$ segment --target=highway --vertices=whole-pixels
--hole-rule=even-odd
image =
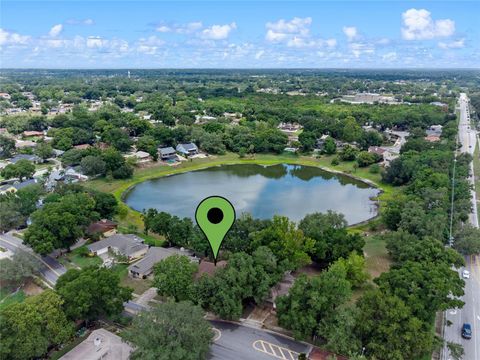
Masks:
[[[463,360],[480,360],[480,255],[467,256],[465,269],[470,270],[470,278],[465,280],[465,293],[462,299],[465,303],[463,309],[451,309],[446,311],[446,325],[444,331],[444,339],[449,342],[457,343],[462,345],[465,352]],[[459,101],[460,112],[459,129],[459,140],[461,144],[460,152],[474,153],[477,141],[475,130],[470,128],[470,118],[468,110],[468,99],[465,93],[461,93]],[[473,209],[469,219],[472,225],[478,227],[477,206],[475,192],[473,189],[472,194]],[[472,339],[468,340],[461,337],[461,330],[463,323],[471,323],[473,332]],[[448,351],[444,349],[442,360],[452,359]],[[473,162],[471,165],[471,176],[470,181],[474,186],[473,166]],[[458,270],[460,274],[464,268]],[[450,326],[447,325],[451,322]]]
[[[40,262],[40,266],[39,271],[42,276],[51,286],[55,285],[59,277],[66,272],[66,268],[55,259],[49,256],[41,256],[33,252],[33,250],[22,243],[22,240],[14,236],[11,231],[0,235],[0,246],[1,246],[12,251],[12,252],[23,251],[29,254],[34,257]]]

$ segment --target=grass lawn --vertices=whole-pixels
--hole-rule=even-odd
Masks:
[[[366,268],[372,279],[379,276],[382,273],[388,271],[391,263],[391,260],[387,252],[386,247],[386,243],[377,236],[369,236],[365,238],[366,244],[364,248],[365,255],[366,261]]]
[[[84,246],[81,247],[76,249],[71,252],[66,254],[65,256],[67,260],[81,268],[82,268],[90,266],[97,266],[102,265],[103,262],[101,258],[97,256],[83,256],[80,254],[82,250],[81,250]]]
[[[128,276],[128,274],[127,274],[122,278],[121,279],[120,284],[123,286],[128,287],[133,289],[135,294],[139,295],[143,294],[146,290],[153,286],[153,281],[148,279],[133,279]]]
[[[23,302],[26,297],[26,296],[22,289],[13,295],[11,295],[11,292],[4,288],[3,288],[1,289],[0,290],[0,310],[11,304]]]

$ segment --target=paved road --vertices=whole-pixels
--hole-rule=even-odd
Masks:
[[[22,251],[26,252],[40,261],[40,267],[39,272],[48,283],[52,286],[54,286],[59,277],[66,272],[66,268],[55,259],[49,256],[41,256],[34,253],[32,249],[26,246],[22,242],[22,240],[12,235],[12,231],[4,234],[0,234],[0,246],[10,250],[13,252]]]
[[[311,349],[311,345],[305,344],[277,334],[271,333],[267,331],[230,323],[218,321],[211,321],[215,334],[213,345],[211,346],[208,358],[214,360],[249,360],[253,359],[264,360],[272,360],[276,359],[291,360],[297,359],[299,353],[305,352],[307,355]]]
[[[470,279],[465,279],[465,295],[461,298],[465,303],[464,308],[449,310],[446,313],[446,321],[453,324],[445,327],[444,336],[445,340],[457,343],[462,345],[465,351],[464,360],[480,360],[480,255],[475,255],[470,257],[466,257],[466,267],[470,272]],[[467,106],[468,102],[466,95],[462,93],[459,101],[460,111],[459,134],[459,139],[462,145],[461,151],[473,154],[476,144],[476,134],[474,129],[470,129],[470,119]],[[461,329],[464,322],[471,323],[473,330],[473,337],[469,340],[461,338]],[[474,208],[470,216],[470,221],[474,226],[478,227],[478,219],[475,193],[473,190],[472,197],[474,204]],[[443,360],[450,359],[448,351],[443,351]],[[473,163],[472,165],[470,182],[474,185],[473,170]],[[462,268],[459,273],[464,269]]]

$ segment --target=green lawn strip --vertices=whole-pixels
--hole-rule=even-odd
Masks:
[[[6,289],[4,288],[5,289],[0,289],[0,310],[11,304],[23,302],[25,300],[26,296],[23,290],[20,290],[14,294],[13,294]]]
[[[364,248],[366,263],[366,270],[370,275],[372,279],[379,276],[380,274],[389,270],[391,262],[391,260],[388,254],[385,241],[379,237],[375,236],[368,236],[364,238],[366,243]]]
[[[479,204],[478,202],[480,199],[480,146],[476,146],[476,149],[474,153],[473,160],[474,171],[475,181],[475,189],[476,193],[477,205]],[[477,211],[477,214],[480,222],[480,211]],[[477,208],[479,207],[478,205]]]

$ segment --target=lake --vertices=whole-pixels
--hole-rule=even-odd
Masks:
[[[193,219],[196,207],[201,200],[208,196],[219,195],[229,199],[236,209],[237,217],[244,212],[248,212],[257,218],[270,218],[274,215],[284,215],[295,221],[302,219],[306,214],[331,210],[342,213],[350,225],[370,219],[377,214],[376,202],[371,199],[379,194],[379,190],[349,177],[328,172],[315,167],[283,164],[268,166],[249,164],[225,165],[163,177],[139,183],[127,193],[124,200],[132,208],[139,211],[152,208],[182,217],[189,217]]]

